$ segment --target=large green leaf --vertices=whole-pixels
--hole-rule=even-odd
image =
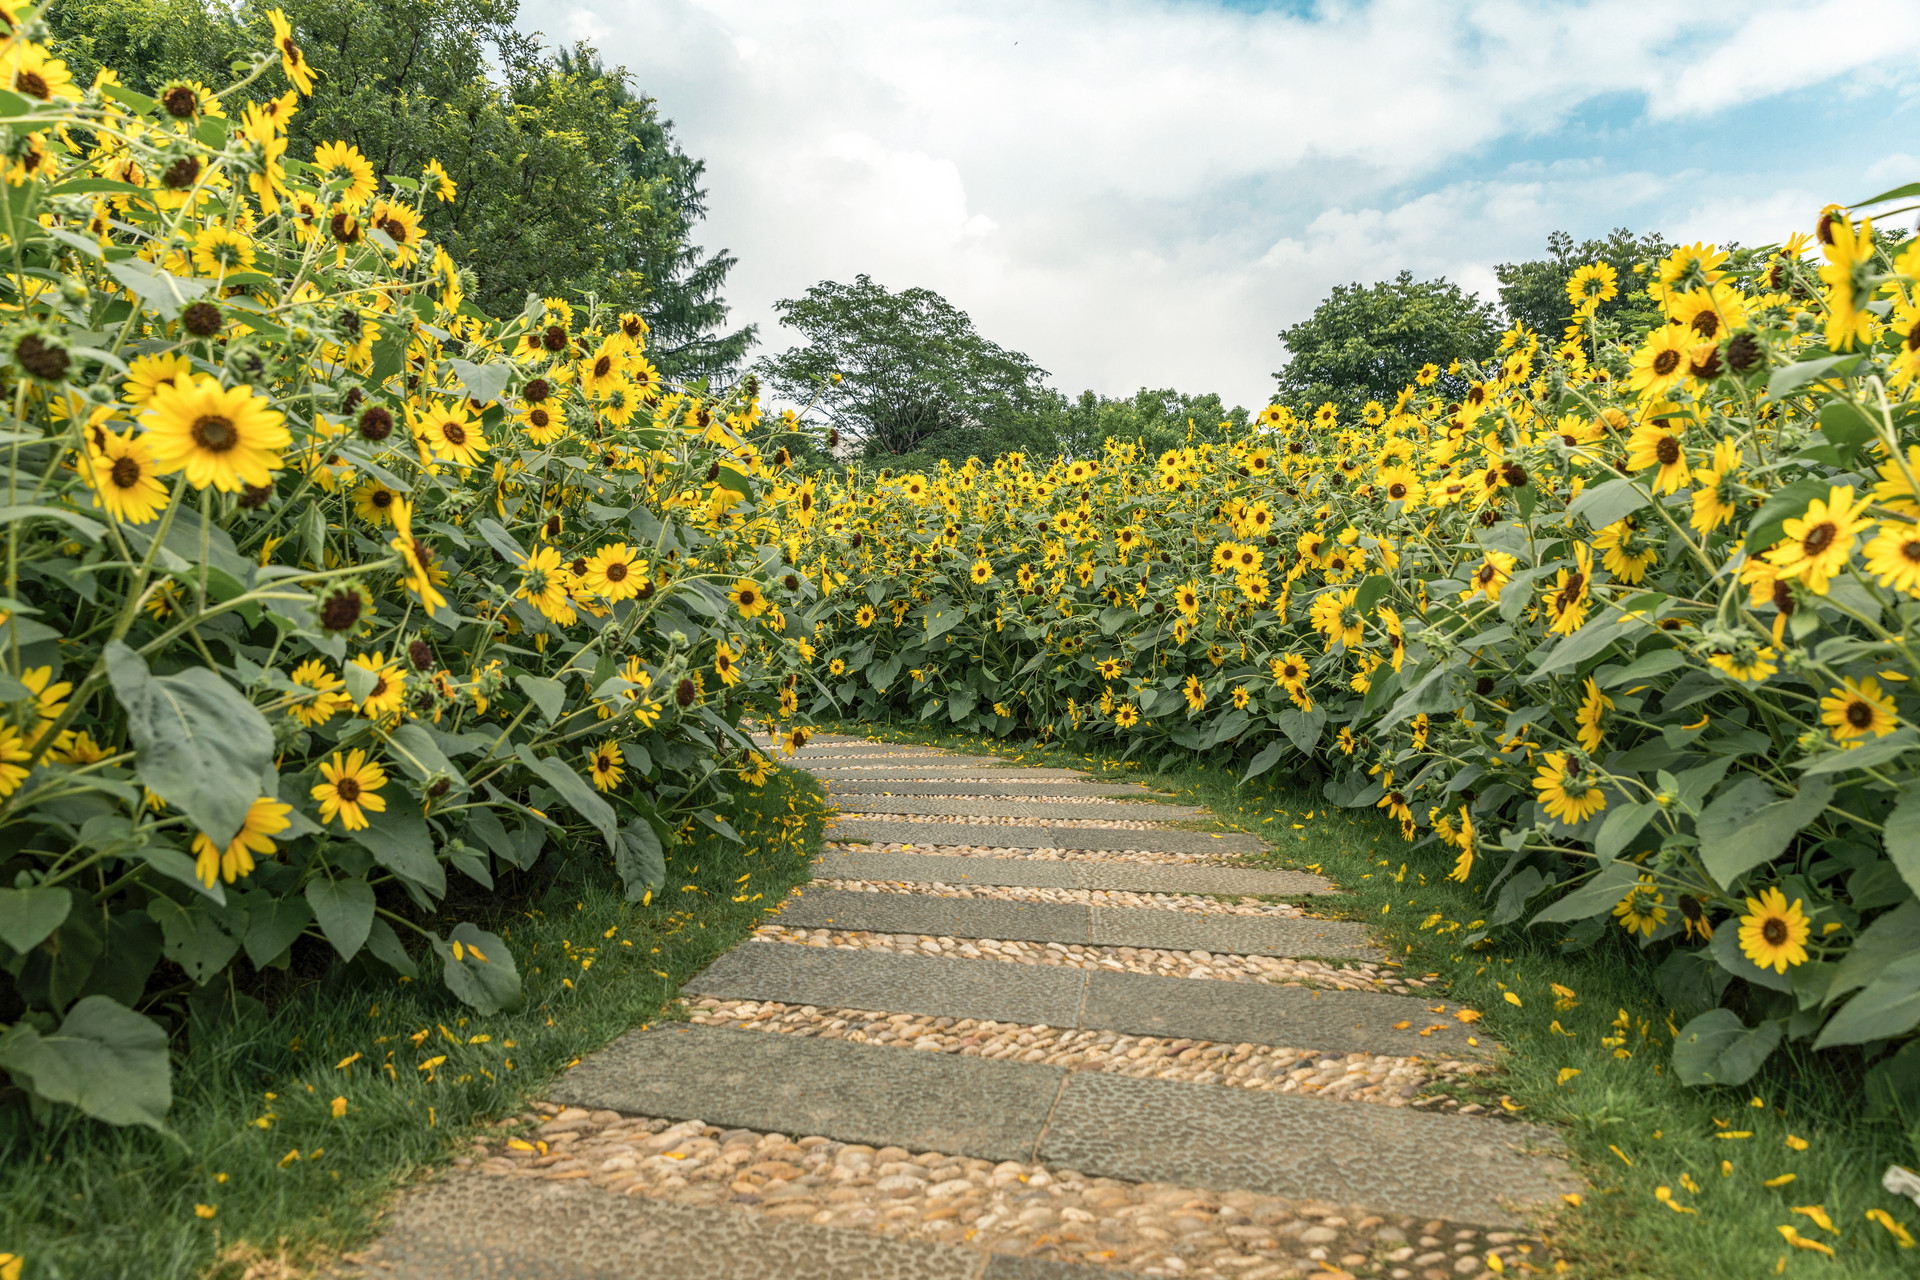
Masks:
[[[612,809],[590,784],[558,757],[537,758],[530,747],[523,745],[516,752],[520,761],[556,791],[560,798],[603,834],[611,851],[618,852],[617,819]]]
[[[1577,921],[1609,911],[1623,899],[1631,887],[1638,882],[1639,868],[1630,862],[1610,862],[1580,888],[1561,897],[1533,917],[1531,924]]]
[[[349,833],[352,839],[370,851],[376,860],[411,886],[435,900],[444,896],[446,891],[445,867],[435,857],[432,838],[419,801],[401,787],[391,785],[380,791],[388,806],[383,813],[367,812],[369,827]]]
[[[307,900],[295,897],[277,897],[265,889],[246,894],[247,925],[242,941],[249,959],[257,969],[265,967],[282,956],[314,917]]]
[[[343,960],[351,960],[365,943],[374,920],[375,898],[372,888],[362,879],[329,880],[322,876],[308,881],[304,894],[320,928]]]
[[[1323,707],[1315,706],[1312,711],[1302,712],[1297,708],[1287,708],[1278,715],[1279,727],[1288,740],[1303,754],[1311,756],[1320,739],[1327,721],[1327,713]]]
[[[1887,854],[1903,879],[1916,895],[1920,895],[1920,789],[1909,787],[1887,819],[1883,837]]]
[[[72,906],[71,894],[63,887],[0,890],[0,940],[21,954],[36,946],[54,932],[67,918]]]
[[[104,996],[94,995],[78,1000],[55,1034],[44,1036],[24,1021],[0,1033],[0,1065],[35,1093],[51,1101],[69,1104],[97,1119],[114,1125],[144,1124],[165,1133],[165,1115],[171,1104],[167,1033],[157,1023]]]
[[[261,778],[273,755],[273,732],[258,710],[216,672],[199,666],[169,676],[152,676],[144,660],[128,646],[113,640],[105,648],[109,678],[125,714],[137,753],[135,768],[140,781],[169,804],[187,814],[216,845],[224,847],[239,831],[253,802],[261,796]]]
[[[1772,968],[1763,968],[1757,965],[1744,953],[1739,944],[1737,928],[1730,924],[1716,931],[1708,947],[1716,963],[1727,972],[1754,985],[1776,991],[1787,992],[1792,991],[1792,982],[1789,976]]]
[[[1652,500],[1644,484],[1629,477],[1623,477],[1585,488],[1568,507],[1569,516],[1585,518],[1596,531],[1648,505]]]
[[[1780,855],[1800,830],[1819,816],[1833,796],[1833,785],[1822,777],[1806,781],[1795,796],[1780,800],[1769,783],[1755,775],[1744,775],[1720,793],[1701,813],[1697,822],[1701,861],[1723,888],[1730,887],[1740,876]]]
[[[622,880],[627,902],[637,902],[658,891],[664,883],[666,870],[663,848],[658,835],[646,820],[633,819],[619,828],[616,852],[616,869]]]
[[[1783,1027],[1777,1022],[1767,1022],[1750,1029],[1731,1010],[1713,1009],[1688,1021],[1675,1041],[1672,1060],[1674,1074],[1682,1083],[1697,1086],[1743,1084],[1754,1075],[1783,1038]]]
[[[521,984],[512,954],[500,938],[469,923],[461,923],[452,930],[448,940],[433,939],[432,948],[443,960],[443,980],[455,996],[482,1014],[519,1009],[523,1002]]]
[[[167,958],[180,966],[196,984],[203,985],[223,969],[238,950],[240,945],[213,917],[203,903],[196,902],[184,907],[168,898],[157,897],[148,904],[148,912],[160,926],[164,938],[163,951]]]
[[[1815,1042],[1815,1049],[1896,1038],[1920,1025],[1920,952],[1893,961],[1833,1015]]]

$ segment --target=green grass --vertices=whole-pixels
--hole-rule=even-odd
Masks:
[[[1312,902],[1316,911],[1367,922],[1409,974],[1439,976],[1449,1013],[1463,1004],[1484,1012],[1476,1027],[1504,1047],[1491,1105],[1560,1130],[1575,1170],[1588,1184],[1579,1207],[1563,1206],[1544,1229],[1576,1277],[1695,1280],[1707,1277],[1824,1276],[1892,1280],[1920,1275],[1920,1248],[1904,1249],[1864,1212],[1882,1208],[1920,1239],[1920,1209],[1878,1187],[1888,1163],[1915,1163],[1915,1152],[1895,1126],[1863,1120],[1857,1061],[1789,1045],[1743,1089],[1698,1089],[1677,1085],[1666,1072],[1672,1035],[1651,965],[1620,930],[1588,952],[1565,956],[1552,947],[1551,930],[1499,939],[1477,951],[1455,941],[1486,909],[1477,892],[1484,868],[1465,886],[1446,879],[1453,858],[1433,845],[1411,852],[1394,825],[1369,812],[1331,809],[1321,797],[1264,777],[1236,786],[1238,775],[1205,763],[1172,771],[1071,751],[889,725],[869,731],[882,738],[937,744],[1037,765],[1066,765],[1155,787],[1212,810],[1225,824],[1266,836],[1276,848],[1251,864],[1323,870],[1348,892]],[[1783,1224],[1834,1249],[1835,1258],[1788,1245],[1777,1229]],[[1830,1234],[1793,1208],[1820,1205],[1839,1232]],[[1693,1214],[1680,1212],[1655,1196],[1660,1186]]]
[[[402,1183],[446,1162],[489,1121],[513,1113],[574,1061],[635,1026],[660,1016],[683,981],[749,932],[761,914],[805,878],[818,842],[822,809],[812,780],[787,769],[759,792],[740,794],[730,818],[745,846],[707,835],[669,858],[667,885],[651,906],[628,905],[605,858],[586,853],[520,878],[529,890],[500,910],[494,927],[507,937],[525,981],[526,1007],[517,1013],[475,1017],[434,982],[417,985],[324,971],[257,1013],[190,1030],[188,1051],[176,1057],[173,1139],[144,1130],[112,1129],[63,1112],[0,1139],[0,1249],[26,1256],[25,1280],[239,1276],[250,1262],[284,1254],[296,1264],[315,1262],[369,1238],[376,1215]],[[345,1098],[345,1115],[332,1115],[334,1098]]]

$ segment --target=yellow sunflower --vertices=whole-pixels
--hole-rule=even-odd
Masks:
[[[1689,349],[1694,341],[1690,332],[1682,326],[1662,325],[1651,333],[1632,358],[1629,387],[1649,400],[1663,395],[1683,380],[1687,374]]]
[[[1660,494],[1671,494],[1686,486],[1691,478],[1691,472],[1679,429],[1665,421],[1646,421],[1636,428],[1628,441],[1627,467],[1636,472],[1657,467],[1654,484]]]
[[[632,599],[647,580],[646,564],[639,559],[639,553],[624,543],[614,543],[601,547],[588,560],[579,582],[587,591],[611,601]]]
[[[217,877],[230,884],[239,877],[251,874],[255,867],[254,853],[270,855],[276,850],[272,836],[291,826],[292,805],[261,796],[253,801],[240,829],[223,850],[203,832],[197,832],[191,846],[195,859],[195,874],[201,883],[211,888]]]
[[[415,434],[437,459],[465,467],[477,466],[490,446],[484,435],[481,425],[470,418],[463,403],[453,405],[435,404],[415,420]]]
[[[282,453],[292,442],[282,414],[270,408],[271,401],[244,385],[223,389],[216,378],[188,374],[171,384],[156,384],[142,419],[147,429],[143,437],[161,474],[184,471],[188,482],[198,490],[211,486],[223,492],[237,493],[247,487],[263,488],[271,483],[273,471],[282,465]]]
[[[1777,887],[1769,887],[1756,898],[1746,898],[1748,912],[1741,917],[1738,935],[1741,950],[1756,966],[1784,973],[1788,967],[1804,963],[1809,958],[1805,945],[1811,933],[1811,923],[1802,909],[1801,900],[1795,899],[1789,906],[1783,892]]]
[[[1605,808],[1605,798],[1601,789],[1590,781],[1582,781],[1583,768],[1578,760],[1563,752],[1549,752],[1545,757],[1545,764],[1538,769],[1533,785],[1542,806],[1551,817],[1570,826],[1577,824]]]
[[[1883,737],[1893,732],[1899,719],[1893,698],[1882,693],[1877,680],[1867,677],[1857,682],[1850,678],[1843,678],[1841,686],[1832,688],[1829,696],[1821,698],[1822,720],[1837,741],[1847,743],[1870,733],[1877,737]]]
[[[759,585],[749,580],[743,579],[737,581],[728,594],[728,598],[745,618],[752,619],[759,616],[771,607],[771,603]]]
[[[377,186],[373,167],[356,146],[341,141],[320,144],[316,148],[312,167],[318,171],[321,182],[334,185],[339,204],[356,209],[376,193]]]
[[[94,495],[96,504],[106,510],[114,520],[139,525],[156,519],[168,502],[168,492],[155,476],[157,468],[145,439],[101,431],[99,448],[84,449],[80,456],[82,475]]]
[[[340,752],[334,752],[330,761],[322,761],[319,766],[325,781],[311,787],[310,796],[320,802],[321,823],[330,823],[337,817],[346,831],[365,830],[371,825],[365,814],[385,812],[387,800],[377,793],[387,783],[387,776],[380,763],[367,759],[365,750],[355,748],[343,758]]]
[[[1591,753],[1597,751],[1604,737],[1602,724],[1605,713],[1614,709],[1614,702],[1603,693],[1591,677],[1585,680],[1585,695],[1576,715],[1576,722],[1578,726],[1578,740],[1583,749]]]
[[[273,28],[275,49],[281,54],[282,68],[291,83],[304,95],[311,95],[314,82],[314,71],[292,38],[292,29],[282,10],[276,9],[267,12]]]
[[[1638,932],[1644,937],[1650,936],[1666,920],[1668,913],[1664,905],[1664,895],[1657,889],[1651,876],[1641,875],[1637,883],[1628,890],[1625,896],[1613,909],[1612,913],[1621,923],[1628,933]]]
[[[1864,513],[1867,502],[1854,503],[1852,486],[1831,486],[1828,500],[1812,499],[1804,514],[1784,521],[1784,539],[1765,553],[1765,558],[1776,567],[1779,578],[1795,578],[1816,594],[1825,595],[1830,581],[1846,567],[1859,532],[1869,525]]]
[[[378,719],[400,710],[404,699],[404,678],[396,663],[387,661],[382,652],[376,651],[370,655],[362,654],[351,659],[351,665],[373,673],[375,680],[374,686],[359,706],[360,715],[372,719]]]
[[[1618,295],[1616,268],[1603,261],[1586,264],[1577,269],[1569,279],[1566,288],[1568,299],[1576,308],[1597,306],[1600,302],[1609,301]]]
[[[392,523],[393,507],[403,498],[399,493],[376,481],[368,480],[354,491],[353,500],[356,513],[363,519],[377,526],[384,526]]]
[[[602,792],[608,792],[618,786],[624,775],[623,765],[624,757],[620,747],[614,741],[606,740],[594,748],[589,758],[589,773],[594,786]]]
[[[1511,578],[1512,571],[1517,563],[1515,556],[1502,552],[1489,550],[1484,552],[1482,562],[1471,571],[1467,587],[1462,594],[1463,600],[1470,600],[1477,594],[1483,594],[1491,603],[1498,603],[1502,589]]]
[[[1880,585],[1893,588],[1920,597],[1920,525],[1904,521],[1887,520],[1878,524],[1876,537],[1865,546],[1864,551],[1868,571],[1875,575]]]

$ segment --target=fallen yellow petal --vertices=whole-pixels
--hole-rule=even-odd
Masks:
[[[1628,1166],[1632,1167],[1633,1161],[1623,1153],[1617,1145],[1610,1144],[1610,1150]]]
[[[1478,1020],[1482,1015],[1476,1011],[1470,1010],[1458,1010],[1455,1014],[1456,1019],[1464,1023],[1471,1023]]]
[[[348,1108],[347,1101],[344,1096],[338,1096],[331,1102],[331,1115],[336,1119],[344,1116]]]
[[[1504,999],[1509,1003],[1517,1007],[1521,1007],[1522,1003],[1521,998],[1514,992],[1509,991],[1504,993]]]
[[[349,1067],[363,1056],[361,1052],[356,1052],[336,1063],[335,1070],[343,1070]]]
[[[1790,1225],[1781,1225],[1777,1229],[1784,1239],[1796,1248],[1818,1251],[1832,1258],[1834,1252],[1831,1247],[1822,1242],[1801,1236],[1795,1228]]]
[[[1392,1029],[1399,1030],[1407,1030],[1410,1026],[1410,1021],[1404,1020],[1393,1024]]]
[[[1809,1218],[1815,1225],[1830,1233],[1839,1234],[1825,1210],[1823,1205],[1809,1205],[1789,1208],[1791,1213]]]
[[[1791,1149],[1797,1151],[1804,1151],[1808,1149],[1809,1145],[1808,1141],[1790,1134],[1785,1137],[1785,1144]]]
[[[201,1219],[210,1219],[214,1217],[217,1211],[216,1206],[196,1203],[194,1207],[194,1214]]]
[[[1558,1085],[1564,1085],[1574,1078],[1581,1074],[1580,1069],[1572,1068],[1563,1068],[1558,1072],[1557,1081]]]
[[[1764,1181],[1763,1185],[1768,1188],[1776,1188],[1787,1185],[1797,1178],[1797,1174],[1787,1173]]]
[[[1914,1236],[1903,1225],[1894,1219],[1884,1209],[1874,1208],[1866,1211],[1865,1215],[1868,1219],[1877,1223],[1894,1235],[1901,1248],[1915,1248]]]

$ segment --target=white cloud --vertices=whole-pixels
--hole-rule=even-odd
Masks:
[[[1725,167],[1779,162],[1749,118],[1768,95],[1849,76],[1900,78],[1920,47],[1920,8],[1887,0],[1803,4],[1706,0],[1681,10],[1615,0],[1552,8],[1519,0],[1324,2],[1310,16],[1225,9],[1186,0],[940,0],[799,5],[768,0],[528,0],[523,20],[558,39],[589,38],[661,102],[688,150],[707,159],[711,212],[701,238],[740,257],[727,291],[738,319],[762,323],[764,351],[790,341],[772,326],[771,304],[820,280],[866,272],[893,289],[922,284],[946,295],[995,340],[1028,351],[1068,391],[1170,384],[1258,404],[1282,355],[1274,333],[1306,314],[1331,283],[1384,278],[1403,268],[1491,291],[1491,264],[1535,252],[1556,226],[1589,235],[1623,223],[1754,242],[1804,223],[1820,202],[1771,180],[1663,170],[1658,143],[1727,132]],[[1573,111],[1644,100],[1649,153],[1609,159],[1619,121],[1559,137]]]

